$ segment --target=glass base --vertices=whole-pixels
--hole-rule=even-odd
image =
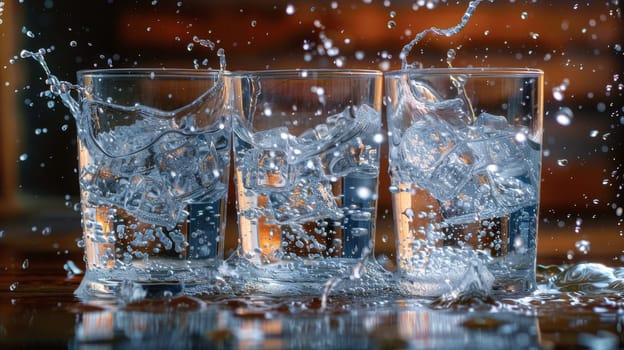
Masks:
[[[244,263],[250,265],[242,269],[246,276],[240,276],[244,282],[242,288],[244,293],[265,294],[276,296],[302,296],[331,294],[336,293],[346,294],[373,295],[389,291],[389,272],[382,268],[373,260],[348,259],[333,258],[316,261],[305,260],[293,261],[283,261],[260,265],[256,265],[250,262]]]
[[[148,269],[140,265],[128,267],[122,270],[102,269],[93,269],[86,272],[79,286],[73,294],[82,299],[117,299],[127,301],[134,301],[149,298],[156,298],[169,297],[184,294],[218,294],[231,292],[231,286],[222,278],[218,276],[216,264],[208,263],[190,264],[169,265],[157,264],[158,268],[152,267]]]
[[[455,266],[436,269],[424,268],[420,270],[402,271],[397,275],[396,289],[399,294],[403,295],[421,297],[438,297],[444,295],[457,295],[474,293],[493,296],[516,297],[527,296],[536,289],[536,278],[535,271],[531,269],[516,269],[511,272],[507,270],[498,270],[489,265],[474,263],[470,265],[455,264]]]

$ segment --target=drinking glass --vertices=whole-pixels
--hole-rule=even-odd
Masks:
[[[439,68],[394,71],[385,74],[390,171],[397,254],[397,265],[404,293],[431,296],[474,288],[483,291],[497,293],[523,293],[531,290],[536,286],[535,273],[541,157],[543,100],[543,73],[537,69],[495,68]]]
[[[223,72],[179,69],[108,69],[78,71],[79,99],[72,110],[77,122],[79,157],[79,181],[81,194],[83,238],[85,253],[86,273],[77,295],[105,297],[129,296],[134,297],[170,295],[191,289],[209,286],[216,267],[223,259],[231,143],[231,115],[236,107],[231,77]]]
[[[247,287],[250,291],[293,294],[318,292],[329,278],[347,276],[358,262],[366,259],[372,251],[375,228],[381,135],[381,100],[383,79],[381,72],[366,70],[311,69],[307,70],[278,70],[249,72],[241,76],[244,113],[233,120],[235,179],[241,256],[250,266]]]

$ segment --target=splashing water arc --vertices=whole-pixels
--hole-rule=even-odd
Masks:
[[[468,7],[461,19],[460,23],[452,27],[445,29],[434,27],[429,28],[417,34],[412,41],[405,45],[402,49],[399,56],[402,62],[402,69],[414,68],[415,64],[408,64],[407,58],[413,47],[417,45],[427,34],[431,33],[448,37],[458,34],[466,25],[474,13],[477,7],[482,0],[475,0],[470,2]]]

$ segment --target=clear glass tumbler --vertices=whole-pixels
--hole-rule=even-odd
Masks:
[[[366,259],[373,248],[376,213],[381,135],[381,103],[383,78],[381,72],[365,70],[282,70],[250,72],[241,76],[244,112],[242,116],[233,120],[235,177],[241,257],[250,264],[251,277],[247,278],[247,290],[277,294],[318,293],[329,278],[347,275],[358,261]]]
[[[231,115],[236,107],[231,78],[222,72],[178,69],[109,69],[78,71],[79,99],[72,109],[77,123],[79,150],[79,179],[81,195],[86,274],[76,294],[85,296],[116,297],[122,295],[139,297],[164,295],[207,286],[223,256],[231,145]]]
[[[404,293],[431,296],[474,288],[493,293],[520,293],[532,290],[536,286],[535,273],[541,157],[543,100],[543,72],[534,69],[451,68],[447,69],[416,69],[388,72],[385,77],[386,86],[389,157],[398,267]]]

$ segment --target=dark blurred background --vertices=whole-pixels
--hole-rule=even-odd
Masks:
[[[79,216],[73,207],[79,202],[78,189],[75,126],[67,108],[40,95],[46,88],[43,71],[33,60],[19,59],[20,50],[48,49],[46,59],[53,73],[63,80],[75,82],[75,72],[81,69],[119,67],[150,67],[219,68],[217,53],[202,45],[198,39],[210,40],[225,50],[228,70],[269,69],[305,67],[363,68],[391,70],[400,68],[399,51],[417,33],[432,26],[446,28],[458,24],[469,1],[398,0],[288,1],[226,1],[0,0],[0,247],[3,240],[25,240],[38,236],[58,235],[57,251],[78,250],[74,242],[79,238]],[[618,0],[585,2],[565,1],[511,1],[482,2],[462,32],[452,37],[428,36],[414,48],[408,60],[421,62],[425,66],[446,67],[447,50],[454,48],[457,53],[453,66],[506,66],[539,68],[545,71],[545,127],[539,251],[541,262],[603,261],[616,266],[624,265],[623,156],[624,25]],[[392,252],[392,229],[387,172],[382,170],[377,247],[381,251]],[[233,219],[229,225],[231,246],[236,243],[236,225]],[[63,241],[59,235],[72,231],[72,236]],[[230,195],[230,208],[233,215],[234,195]]]

